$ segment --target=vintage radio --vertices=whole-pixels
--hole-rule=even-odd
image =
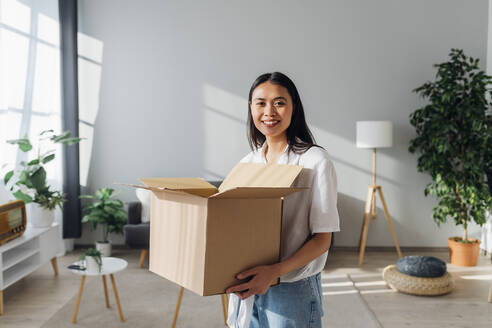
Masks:
[[[26,228],[26,213],[25,202],[22,200],[15,200],[2,205],[0,205],[0,245],[1,245],[14,238],[21,236],[24,232]]]

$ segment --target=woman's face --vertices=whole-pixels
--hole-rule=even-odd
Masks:
[[[253,92],[250,105],[251,113],[255,126],[261,133],[267,137],[276,137],[286,133],[286,131],[291,122],[293,107],[292,100],[286,88],[282,86],[269,82],[264,82],[256,87]]]

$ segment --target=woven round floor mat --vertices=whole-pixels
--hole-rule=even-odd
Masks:
[[[396,265],[388,265],[383,271],[383,278],[388,284],[392,288],[398,291],[415,295],[425,295],[429,296],[446,294],[452,291],[454,287],[454,282],[450,273],[446,272],[443,276],[434,278],[425,278],[412,276],[404,274],[398,271]]]

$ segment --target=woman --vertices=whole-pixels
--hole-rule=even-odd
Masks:
[[[229,287],[225,292],[236,294],[230,297],[229,321],[236,325],[254,327],[321,327],[321,318],[323,314],[320,274],[325,264],[332,237],[332,232],[339,231],[339,219],[336,206],[337,194],[337,180],[334,167],[326,151],[315,144],[313,137],[306,123],[301,99],[293,82],[284,74],[276,72],[264,74],[258,77],[250,89],[248,115],[248,137],[252,151],[240,162],[255,163],[271,163],[303,166],[303,170],[294,183],[295,186],[311,188],[285,197],[283,206],[281,246],[281,261],[274,264],[255,267],[238,274],[237,279],[250,279],[245,283]],[[251,304],[250,309],[242,312],[241,324],[236,323],[238,300]],[[270,287],[279,277],[280,284]]]

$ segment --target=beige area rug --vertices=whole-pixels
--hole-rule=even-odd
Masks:
[[[108,288],[111,308],[106,308],[102,281],[101,277],[87,277],[81,301],[76,325],[71,323],[76,300],[76,289],[72,298],[41,327],[47,328],[68,327],[102,327],[106,328],[115,327],[170,327],[172,322],[179,289],[178,286],[144,269],[128,268],[124,271],[114,274],[122,306],[125,322],[120,322],[113,292],[108,278]],[[324,310],[323,327],[339,327],[347,328],[354,327],[377,328],[381,327],[347,275],[323,275]],[[177,327],[224,327],[221,300],[220,296],[201,297],[185,290],[182,301],[178,320]],[[81,278],[74,275],[74,279]]]

